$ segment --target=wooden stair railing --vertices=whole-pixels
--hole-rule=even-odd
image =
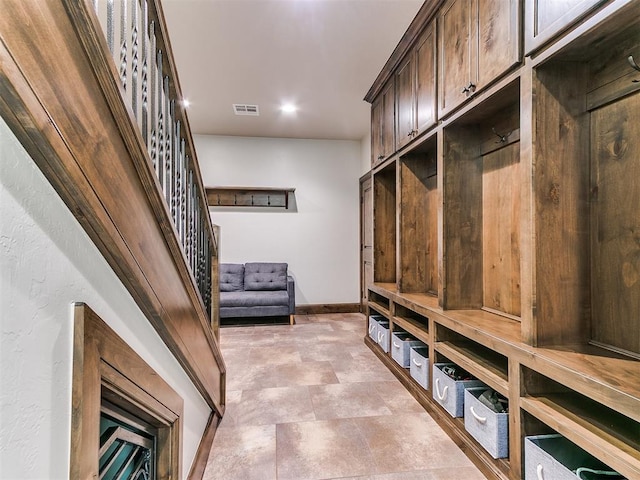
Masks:
[[[54,0],[40,1],[0,0],[0,114],[71,210],[194,383],[216,417],[223,415],[225,399],[225,368],[218,344],[217,247],[187,116],[181,103],[182,95],[159,0]]]

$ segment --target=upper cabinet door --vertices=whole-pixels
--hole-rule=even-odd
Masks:
[[[415,102],[415,124],[418,135],[434,125],[437,121],[436,104],[437,95],[436,90],[437,81],[436,76],[437,71],[435,22],[432,22],[426,29],[418,41],[415,48],[415,77],[416,81]]]
[[[520,62],[520,0],[478,0],[478,88],[484,87],[506,72],[513,66]]]
[[[381,94],[383,107],[382,118],[382,152],[385,158],[387,158],[395,152],[395,85],[392,76],[392,78]]]
[[[525,0],[525,48],[527,55],[538,49],[555,36],[575,23],[586,14],[598,6],[608,2],[601,0]]]
[[[396,134],[397,148],[399,149],[411,142],[415,137],[436,123],[436,41],[434,24],[430,24],[418,39],[415,45],[396,71]]]
[[[520,45],[520,0],[452,0],[443,6],[439,16],[440,58],[440,90],[439,113],[441,117],[449,113],[479,91],[485,88],[519,62],[521,58]]]
[[[373,102],[371,109],[371,145],[372,167],[375,167],[395,152],[395,141],[394,137],[395,115],[395,100],[394,96],[395,92],[393,79],[386,85]]]
[[[477,0],[451,0],[440,10],[439,23],[440,49],[440,70],[441,74],[439,104],[440,117],[448,113],[466,100],[477,87],[477,30],[476,26],[477,10]]]
[[[414,70],[413,54],[409,54],[407,58],[396,72],[396,104],[397,108],[396,125],[396,134],[397,148],[399,149],[408,144],[416,133],[415,125],[414,104],[415,77]]]

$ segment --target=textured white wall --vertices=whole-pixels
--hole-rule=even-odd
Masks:
[[[92,242],[0,117],[0,463],[0,479],[69,479],[73,319],[72,302],[85,302],[184,398],[183,477],[187,475],[209,415],[209,408]]]
[[[221,262],[244,263],[251,261],[283,261],[288,263],[290,272],[296,280],[296,305],[314,304],[355,303],[359,301],[359,276],[358,272],[359,252],[358,226],[359,218],[359,180],[361,165],[361,143],[356,141],[312,140],[215,136],[199,135],[194,137],[205,186],[240,186],[295,187],[295,212],[281,209],[251,209],[232,207],[212,210],[212,221],[221,226]]]

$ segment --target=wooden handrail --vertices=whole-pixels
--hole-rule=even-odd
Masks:
[[[165,182],[154,165],[149,149],[151,124],[145,137],[141,127],[141,102],[127,102],[132,92],[123,85],[92,2],[81,0],[49,0],[45,2],[25,2],[21,0],[0,0],[0,114],[88,234],[212,409],[222,416],[225,402],[225,367],[217,341],[216,262],[217,248],[186,114],[174,105],[173,125],[180,121],[181,139],[174,144],[168,166],[191,174],[192,186],[183,181],[188,175],[178,177],[177,183]],[[174,103],[181,96],[177,76],[162,83]],[[168,38],[158,42],[167,50],[162,56],[169,66],[161,67],[175,74]],[[159,5],[151,2],[147,5],[149,12],[155,8],[158,25],[164,25]],[[185,213],[188,206],[195,207],[193,215]],[[187,231],[197,223],[197,234]]]

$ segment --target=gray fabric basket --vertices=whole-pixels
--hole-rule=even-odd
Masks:
[[[428,357],[429,351],[427,346],[412,346],[410,354],[410,371],[411,377],[415,379],[425,390],[428,390],[429,380],[429,361]]]
[[[542,435],[525,437],[524,448],[524,464],[525,480],[575,480],[579,477],[573,472],[582,466],[596,470],[612,471],[606,465],[561,435],[557,434]],[[614,480],[618,477],[610,477]]]
[[[432,395],[435,400],[442,405],[449,414],[453,417],[462,417],[464,413],[464,391],[466,388],[484,385],[478,380],[466,380],[456,381],[441,371],[442,367],[452,365],[452,363],[437,363],[433,365],[433,382]]]
[[[377,338],[376,340],[378,344],[386,354],[389,350],[390,337],[389,322],[387,321],[379,321],[377,329]]]
[[[368,335],[373,341],[377,343],[378,322],[387,320],[383,316],[379,315],[370,315],[369,318]]]
[[[464,424],[467,431],[472,436],[488,451],[493,458],[503,458],[508,457],[508,413],[497,413],[479,401],[478,397],[489,387],[484,386],[465,389],[464,403]]]
[[[424,344],[407,333],[405,332],[393,332],[391,340],[391,345],[390,345],[392,357],[398,364],[404,368],[410,368],[410,355],[412,346],[423,346]]]

